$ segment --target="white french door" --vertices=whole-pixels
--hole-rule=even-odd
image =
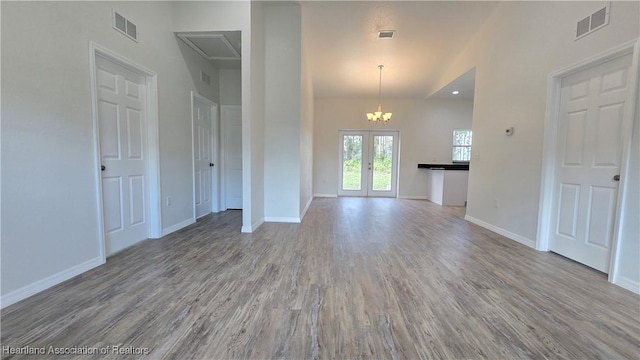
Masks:
[[[147,152],[145,102],[146,83],[144,77],[126,68],[101,57],[96,57],[97,113],[100,146],[104,229],[108,249],[121,249],[148,237],[148,228],[147,215],[149,211],[148,189],[144,189],[147,183]]]
[[[631,55],[627,55],[562,78],[554,191],[552,210],[552,223],[549,246],[550,250],[565,256],[603,272],[608,272],[616,216],[617,196],[621,166],[623,137],[631,128],[625,113],[631,110],[627,101],[628,95]]]
[[[399,135],[397,131],[345,131],[339,131],[340,141],[340,162],[338,195],[343,196],[396,197],[397,191],[398,145]]]
[[[194,167],[194,187],[195,217],[199,218],[217,210],[215,203],[217,199],[215,168],[215,154],[214,139],[216,132],[213,127],[215,114],[217,108],[215,104],[195,94],[192,94],[193,104],[193,145]]]

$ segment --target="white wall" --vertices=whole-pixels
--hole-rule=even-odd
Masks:
[[[264,23],[264,8],[262,2],[251,2],[251,33],[252,55],[250,61],[251,72],[250,85],[251,112],[252,116],[250,132],[251,136],[251,146],[253,165],[251,180],[252,204],[251,224],[249,228],[243,225],[243,231],[252,231],[264,221],[264,173],[265,169],[264,165],[265,107],[265,46]],[[243,90],[246,83],[246,74],[243,77]]]
[[[313,189],[312,185],[313,179],[313,126],[314,112],[314,97],[312,77],[305,41],[303,35],[301,87],[301,114],[300,139],[300,218],[304,217],[305,212],[313,198]]]
[[[265,82],[265,141],[264,155],[265,163],[265,197],[264,202],[266,221],[299,221],[300,213],[300,173],[301,101],[301,12],[300,5],[292,3],[283,5],[279,2],[278,5],[264,5],[265,23]]]
[[[461,54],[443,74],[434,92],[470,68],[476,65],[476,82],[473,127],[474,142],[469,184],[468,215],[532,241],[536,240],[542,162],[543,128],[545,117],[548,75],[554,71],[638,37],[640,33],[640,4],[636,2],[612,2],[609,25],[577,41],[574,38],[575,23],[609,2],[502,2]],[[640,271],[638,267],[638,244],[640,240],[636,229],[626,236],[621,246],[620,270],[633,281],[640,282]],[[626,211],[622,216],[638,223],[637,211]],[[515,126],[515,134],[510,137],[504,136],[504,128]],[[631,161],[638,163],[640,156],[636,151]],[[637,176],[634,184],[639,183]]]
[[[240,69],[219,69],[220,76],[219,88],[220,94],[220,105],[242,105],[242,76]]]
[[[373,111],[377,105],[377,99],[344,99],[316,98],[314,108],[314,148],[313,152],[314,164],[313,191],[315,196],[336,196],[338,188],[339,150],[339,138],[338,131],[342,129],[384,129],[400,131],[400,172],[397,197],[427,199],[427,171],[416,167],[418,163],[452,163],[452,133],[454,129],[466,129],[471,127],[471,123],[473,104],[471,100],[450,100],[382,99],[383,110],[394,113],[389,125],[372,125],[366,119],[365,113]]]
[[[252,32],[252,28],[261,29],[263,20],[262,11],[262,5],[247,1],[179,1],[173,3],[173,25],[174,31],[242,31],[241,50],[242,55],[241,66],[242,80],[241,91],[242,95],[243,155],[243,220],[242,231],[250,232],[263,221],[264,215],[263,203],[264,199],[264,160],[263,156],[264,120],[263,116],[264,92],[263,82],[264,74],[264,68],[262,60],[262,53],[264,48],[263,39],[260,31]],[[255,59],[251,53],[255,50]]]
[[[215,81],[218,72],[191,50],[183,46],[171,31],[172,4],[163,2],[125,2],[121,3],[81,2],[2,2],[2,167],[2,272],[2,297],[6,300],[35,289],[42,289],[100,263],[97,202],[94,177],[97,166],[93,156],[93,137],[89,67],[89,41],[93,40],[158,73],[159,93],[160,160],[162,199],[172,195],[173,205],[168,208],[163,200],[162,223],[165,228],[192,218],[191,122],[190,91],[194,90],[217,101],[217,84],[210,88],[198,81],[200,68],[206,69]],[[134,42],[112,28],[112,7],[138,24],[139,42]]]

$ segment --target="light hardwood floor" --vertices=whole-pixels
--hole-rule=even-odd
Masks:
[[[2,310],[2,346],[100,347],[118,345],[149,348],[150,354],[143,358],[200,359],[264,358],[309,359],[377,358],[382,359],[544,358],[603,359],[639,358],[640,350],[640,296],[608,283],[605,275],[552,253],[538,252],[465,221],[462,208],[443,208],[429,202],[391,199],[342,198],[314,200],[302,224],[265,224],[252,234],[240,234],[241,212],[231,211],[207,216],[193,225],[160,240],[147,240],[107,260],[107,264]],[[107,358],[119,358],[112,352]]]

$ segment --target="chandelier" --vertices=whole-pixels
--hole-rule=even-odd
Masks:
[[[380,103],[381,95],[381,75],[384,65],[379,65],[378,68],[380,69],[379,92],[379,98],[377,110],[374,112],[366,114],[368,121],[376,123],[381,123],[386,124],[390,119],[393,113],[388,112],[383,114],[382,108]]]

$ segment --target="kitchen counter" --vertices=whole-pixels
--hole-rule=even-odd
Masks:
[[[465,206],[467,200],[468,178],[468,164],[461,165],[457,164],[431,164],[433,167],[421,167],[427,170],[428,175],[427,182],[427,199],[442,206]],[[445,165],[453,165],[453,167]]]
[[[469,163],[455,163],[451,164],[418,164],[418,168],[421,169],[432,169],[453,170],[469,170]]]

